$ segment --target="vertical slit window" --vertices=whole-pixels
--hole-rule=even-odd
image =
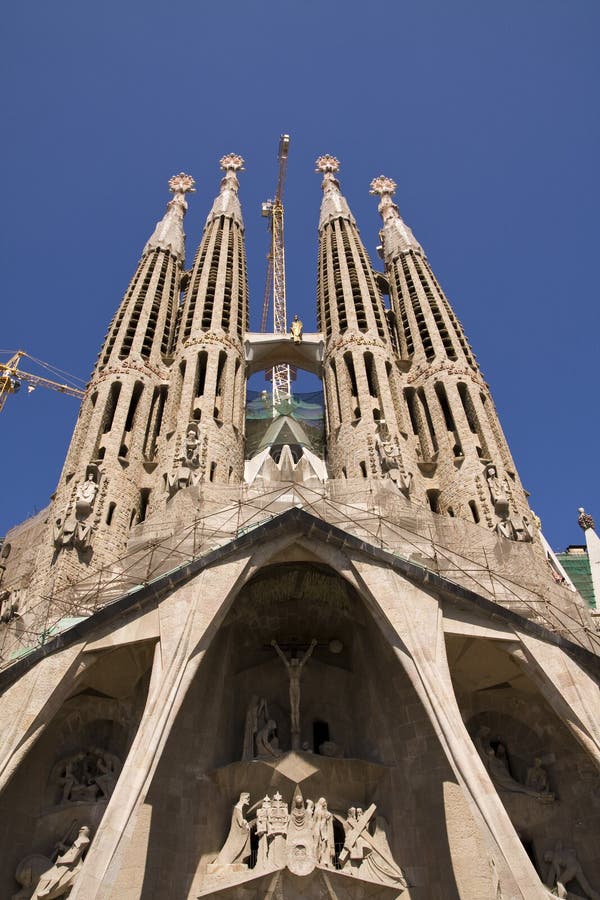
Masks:
[[[140,505],[138,519],[137,518],[138,524],[142,522],[146,519],[149,502],[151,491],[149,488],[144,488],[140,490]]]
[[[477,524],[480,522],[480,516],[478,511],[477,504],[473,501],[469,501],[469,505],[474,523]]]
[[[125,428],[125,432],[130,432],[132,429],[141,396],[143,392],[143,384],[140,382],[135,382],[126,419]]]
[[[194,391],[194,396],[198,398],[203,396],[205,387],[208,355],[207,351],[201,351],[198,355]]]

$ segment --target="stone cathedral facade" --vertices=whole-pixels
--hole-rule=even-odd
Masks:
[[[382,271],[373,268],[340,185],[337,159],[325,155],[316,162],[322,183],[317,270],[318,333],[260,334],[249,332],[244,226],[239,196],[240,156],[222,158],[223,177],[190,268],[186,270],[183,222],[194,180],[183,173],[170,180],[173,197],[149,240],[102,344],[51,506],[7,535],[0,554],[0,897],[85,900],[158,900],[292,898],[518,900],[600,897],[600,763],[599,640],[582,599],[564,580],[539,531],[476,359],[423,249],[399,214],[392,180],[380,175],[370,186],[380,205]],[[277,407],[247,389],[248,376],[282,363],[304,369],[322,379],[323,397],[289,398]]]

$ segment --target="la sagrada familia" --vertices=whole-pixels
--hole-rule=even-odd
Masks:
[[[8,533],[0,557],[0,897],[143,900],[337,898],[363,900],[530,900],[600,897],[600,708],[598,686],[600,641],[583,600],[564,579],[531,511],[487,387],[461,326],[416,238],[399,214],[390,177],[372,181],[382,219],[380,272],[373,267],[339,183],[337,159],[325,155],[316,162],[322,181],[317,270],[318,333],[253,333],[248,330],[248,287],[238,175],[244,160],[232,153],[221,160],[223,176],[190,270],[185,267],[183,221],[194,179],[182,173],[169,181],[173,196],[147,244],[100,350],[51,506]],[[246,391],[251,374],[284,365],[306,370],[322,379],[323,393],[271,403],[266,393]]]

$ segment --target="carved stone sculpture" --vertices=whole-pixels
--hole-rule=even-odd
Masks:
[[[311,655],[317,643],[316,639],[313,639],[308,649],[300,659],[293,657],[287,658],[280,648],[276,641],[272,639],[271,643],[286,668],[289,680],[289,691],[292,749],[296,750],[300,749],[300,684],[302,669]]]
[[[286,836],[287,843],[286,852],[287,868],[297,875],[307,875],[314,869],[317,862],[318,821],[316,817],[317,807],[313,807],[312,803],[305,805],[300,788],[296,787],[289,815],[289,821]]]
[[[269,759],[278,758],[283,754],[279,748],[277,738],[275,737],[276,727],[276,722],[270,718],[258,732],[256,736],[256,758],[261,759]]]
[[[76,512],[78,517],[83,517],[87,516],[91,513],[95,500],[98,489],[98,485],[94,477],[93,472],[89,472],[86,480],[78,485],[76,493],[75,504]]]
[[[498,788],[507,792],[525,794],[544,802],[553,802],[555,798],[553,793],[547,790],[541,791],[532,788],[518,781],[509,772],[508,757],[505,745],[500,741],[495,748],[491,743],[490,738],[491,730],[486,726],[480,726],[475,739],[475,745],[488,772],[491,779]]]
[[[400,892],[408,886],[402,871],[393,858],[389,845],[387,834],[387,821],[382,817],[375,817],[376,806],[372,803],[365,812],[359,807],[351,807],[348,811],[345,827],[345,840],[338,861],[343,871],[348,870],[360,878],[394,887]],[[373,833],[368,829],[373,826]]]
[[[576,850],[569,848],[565,848],[559,841],[554,849],[545,853],[544,860],[550,864],[545,883],[560,898],[566,898],[570,896],[567,887],[570,881],[576,878],[590,900],[600,900],[600,894],[593,889],[587,879],[577,858]]]
[[[294,343],[298,344],[302,342],[303,324],[296,313],[293,319],[290,329],[291,335]]]
[[[271,801],[270,796],[266,795],[256,813],[256,832],[258,839],[258,847],[256,867],[259,871],[266,869],[268,865],[269,847],[269,815],[271,807]]]
[[[505,491],[499,480],[496,466],[492,464],[486,465],[485,475],[494,509],[495,513],[501,519],[506,519],[508,515],[509,509],[508,499]]]
[[[257,754],[256,745],[256,737],[258,733],[269,720],[267,703],[266,699],[253,695],[250,701],[246,715],[242,756],[242,761],[247,761],[255,758]]]
[[[333,817],[327,806],[327,800],[322,796],[317,802],[314,809],[313,821],[316,859],[318,864],[328,868],[334,868],[335,847],[333,825]]]
[[[546,771],[542,766],[542,761],[540,757],[535,757],[533,765],[527,769],[525,785],[529,788],[540,794],[550,794],[550,789],[548,775]]]
[[[225,843],[218,856],[212,865],[216,868],[220,867],[246,864],[250,857],[250,827],[244,816],[244,807],[248,806],[250,801],[250,794],[242,791],[238,801],[233,808],[229,833]]]
[[[90,844],[90,829],[86,826],[82,826],[75,840],[69,845],[61,841],[57,846],[58,855],[53,865],[41,874],[38,882],[31,896],[32,900],[53,900],[66,895],[72,887],[77,874],[83,863],[83,858]]]
[[[268,815],[269,855],[269,861],[272,866],[278,868],[283,867],[286,863],[286,838],[289,820],[288,805],[283,799],[278,790],[274,795]]]
[[[62,761],[59,771],[58,782],[61,788],[60,802],[95,802],[99,800],[108,800],[112,794],[122,768],[121,760],[115,755],[101,748],[92,748],[86,751],[82,751]]]
[[[196,471],[200,468],[200,442],[199,427],[197,422],[192,421],[188,425],[180,454],[175,457],[176,469],[174,474],[167,477],[167,484],[170,498],[181,489],[197,484],[200,479],[200,473]]]

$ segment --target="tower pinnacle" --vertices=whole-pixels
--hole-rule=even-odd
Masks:
[[[397,206],[392,199],[397,186],[391,178],[381,175],[372,180],[370,193],[381,197],[378,210],[383,220],[383,229],[385,233],[384,250],[387,256],[411,250],[424,255],[422,247],[415,239],[411,229],[405,224],[401,217]]]
[[[188,207],[184,194],[195,191],[195,181],[191,176],[182,172],[171,177],[168,183],[170,191],[174,194],[173,198],[167,205],[167,210],[162,220],[158,222],[154,231],[143,249],[143,256],[156,248],[166,250],[176,255],[181,262],[184,258],[184,242],[183,219]]]
[[[243,227],[242,215],[238,195],[239,183],[236,173],[244,170],[244,159],[238,154],[231,153],[223,156],[220,161],[220,167],[225,173],[220,185],[220,191],[207,218],[206,225],[215,218],[224,215],[235,219],[239,225]]]
[[[319,230],[330,220],[336,218],[344,218],[355,224],[354,220],[347,203],[341,192],[339,181],[335,176],[340,167],[339,160],[328,153],[317,158],[315,171],[323,174],[322,188],[324,194],[321,209],[319,224]]]

